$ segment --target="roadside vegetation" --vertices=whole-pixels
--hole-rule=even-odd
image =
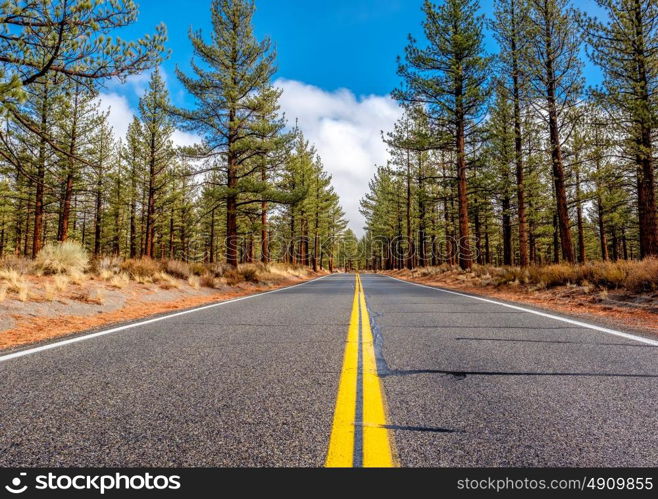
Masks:
[[[11,299],[22,302],[33,301],[56,301],[66,299],[102,304],[104,290],[123,290],[137,284],[142,285],[151,290],[193,290],[206,289],[223,290],[248,284],[268,286],[279,284],[287,280],[307,278],[312,274],[308,267],[282,263],[248,263],[233,267],[219,263],[198,263],[173,260],[157,260],[145,257],[134,259],[112,256],[92,258],[82,246],[74,242],[66,242],[61,244],[47,244],[34,260],[18,256],[11,256],[0,259],[0,302]],[[84,288],[85,293],[73,292]]]
[[[611,262],[595,261],[584,264],[568,264],[564,263],[542,266],[531,266],[526,268],[515,266],[474,265],[470,271],[464,271],[457,265],[446,264],[434,267],[419,268],[411,272],[400,271],[412,277],[446,280],[456,279],[478,287],[500,287],[505,286],[518,287],[523,286],[532,291],[553,288],[561,286],[578,286],[585,292],[598,292],[612,290],[633,294],[658,292],[658,258],[648,258],[642,261],[625,261]]]

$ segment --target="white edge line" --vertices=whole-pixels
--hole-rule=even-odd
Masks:
[[[542,312],[519,306],[508,304],[498,301],[448,290],[447,289],[421,284],[408,281],[384,274],[379,274],[394,280],[411,285],[432,289],[436,291],[469,298],[525,312],[571,324],[588,329],[594,330],[616,336],[636,341],[654,346],[658,346],[658,341],[631,334],[586,323]]]
[[[198,312],[237,302],[291,289],[322,280],[336,274],[331,274],[291,286],[246,296],[211,304],[146,320],[102,331],[51,343],[41,346],[18,351],[4,356],[0,355],[0,363],[26,356],[80,342],[123,331],[129,329],[151,324],[173,318]]]

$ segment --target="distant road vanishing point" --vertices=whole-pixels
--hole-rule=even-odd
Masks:
[[[558,466],[562,467],[655,466],[658,461],[658,340],[607,329],[528,308],[409,283],[374,274],[336,274],[293,287],[25,349],[0,357],[0,465],[6,467],[169,467],[242,466],[255,467],[388,466],[463,467]]]

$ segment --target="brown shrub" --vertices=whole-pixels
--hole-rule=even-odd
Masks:
[[[168,274],[178,278],[186,280],[192,275],[192,272],[189,265],[185,262],[175,260],[166,261],[165,270]]]
[[[528,269],[528,276],[529,282],[543,285],[547,287],[551,287],[579,282],[578,281],[579,272],[575,265],[561,264],[552,264],[554,265],[542,266],[533,266]]]
[[[129,274],[134,280],[144,280],[145,278],[152,279],[155,275],[160,273],[163,269],[161,263],[152,259],[145,257],[138,259],[129,259],[124,261],[121,265],[121,270]]]
[[[206,270],[211,273],[216,277],[220,278],[224,276],[224,274],[231,268],[227,265],[222,263],[213,263],[215,264],[210,264],[206,266]]]
[[[248,282],[255,283],[259,282],[259,273],[266,272],[262,264],[248,264],[244,265],[241,265],[238,269],[239,274],[242,276],[242,280]]]
[[[627,275],[624,281],[624,287],[632,292],[648,292],[658,290],[658,258],[653,258],[647,258],[641,261],[635,262],[629,262]]]
[[[190,270],[192,275],[199,276],[203,275],[207,270],[207,268],[205,264],[196,262],[195,263],[191,263],[189,264]]]
[[[216,282],[217,280],[213,273],[209,272],[205,272],[200,278],[200,285],[204,287],[211,288],[215,288],[217,283]]]
[[[584,272],[587,274],[587,280],[596,285],[607,288],[618,288],[624,285],[627,274],[627,264],[630,262],[593,262],[585,266]]]

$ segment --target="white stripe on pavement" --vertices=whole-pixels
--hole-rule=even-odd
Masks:
[[[658,346],[658,341],[635,335],[582,322],[542,312],[519,306],[508,304],[494,300],[452,291],[445,289],[407,281],[391,276],[380,274],[391,279],[407,284],[426,288],[441,292],[473,299],[529,313],[567,323],[581,327],[632,340],[654,346]]]
[[[192,309],[138,322],[102,331],[51,343],[41,346],[18,351],[14,353],[8,354],[0,357],[0,363],[41,352],[84,341],[119,332],[129,329],[151,324],[173,318],[194,313],[240,301],[258,297],[273,293],[281,292],[321,280],[336,274],[332,274],[291,286],[220,302]]]

